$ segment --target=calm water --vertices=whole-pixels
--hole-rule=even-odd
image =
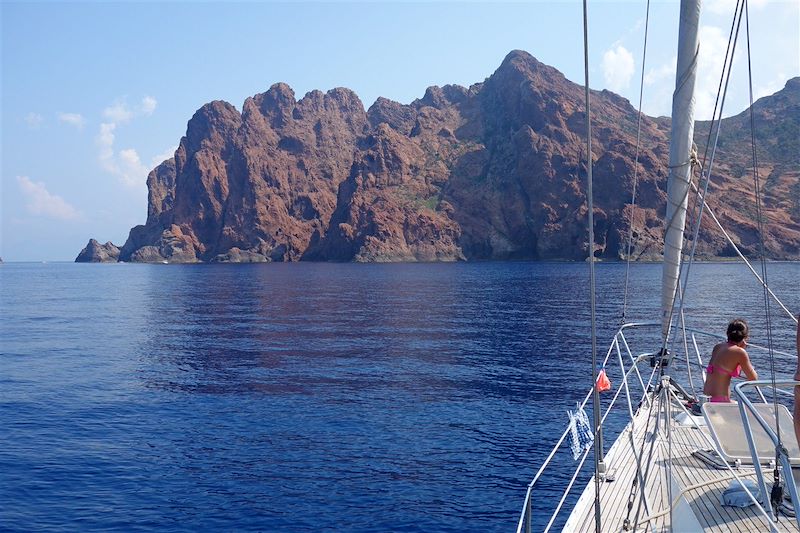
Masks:
[[[566,412],[591,384],[586,264],[487,263],[403,265],[307,264],[158,266],[150,265],[5,264],[0,271],[0,530],[58,530],[461,531],[509,531],[515,527],[528,483],[567,422]],[[755,342],[764,341],[763,295],[741,264],[694,265],[689,297],[690,325],[721,330],[734,314],[752,318]],[[603,353],[620,319],[624,264],[598,266],[599,350]],[[652,320],[660,284],[660,266],[634,264],[629,318]],[[535,515],[539,530],[574,465],[565,451],[556,456],[556,475],[538,488]],[[796,313],[800,306],[800,264],[770,264],[772,287]],[[789,319],[775,311],[776,344],[787,351],[794,345]],[[756,368],[766,369],[767,359],[755,356]],[[780,370],[787,371],[794,362],[780,360]]]

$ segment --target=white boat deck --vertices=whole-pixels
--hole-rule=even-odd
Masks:
[[[649,463],[651,470],[645,492],[649,509],[640,508],[636,531],[670,531],[670,520],[675,533],[703,531],[714,532],[753,532],[770,531],[770,524],[755,505],[744,509],[720,505],[720,496],[735,478],[730,470],[714,468],[693,455],[693,451],[712,449],[706,427],[682,426],[671,419],[669,426],[671,447],[665,439],[658,439],[653,447],[652,458],[648,460],[654,420],[651,420],[646,443],[642,446],[648,414],[647,406],[642,406],[633,421],[606,453],[606,464],[615,481],[600,483],[601,517],[602,531],[615,532],[624,531],[625,519],[629,519],[632,532],[642,491],[637,488],[633,501],[632,509],[628,512],[628,503],[637,469],[636,455],[644,448],[643,472]],[[594,500],[595,486],[593,477],[584,490],[564,528],[565,532],[595,532]],[[777,523],[778,531],[798,531],[795,519],[781,515]],[[755,469],[743,466],[732,470],[741,478],[756,481]],[[672,501],[679,500],[673,511],[669,512],[670,488],[666,484],[672,479]],[[768,481],[771,487],[771,470],[763,469]],[[673,416],[683,411],[676,404],[671,412]],[[668,471],[671,456],[671,476]],[[660,431],[666,431],[662,422]],[[645,522],[645,517],[655,517]],[[633,441],[630,434],[633,427]]]

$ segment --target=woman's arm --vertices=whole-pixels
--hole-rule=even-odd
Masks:
[[[742,349],[743,357],[741,361],[740,365],[748,380],[753,381],[758,379],[758,375],[751,363],[748,355],[746,351]]]

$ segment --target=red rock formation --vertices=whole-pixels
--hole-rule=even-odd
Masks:
[[[583,259],[588,254],[586,220],[583,89],[525,52],[513,51],[487,81],[465,88],[456,86],[430,87],[422,98],[406,106],[380,97],[366,113],[357,95],[346,89],[309,93],[298,102],[289,86],[278,84],[244,102],[241,114],[228,103],[216,101],[202,107],[191,119],[174,158],[159,165],[148,177],[149,201],[147,224],[133,228],[118,257],[126,261],[286,261],[303,260],[372,261],[435,261],[473,259]],[[669,119],[643,117],[636,206],[629,205],[634,172],[637,113],[628,101],[608,91],[592,92],[596,255],[613,259],[624,255],[629,221],[633,221],[633,257],[652,260],[661,254]],[[764,182],[768,253],[775,258],[800,258],[800,187],[797,168],[800,79],[795,79],[782,92],[757,102],[758,125],[767,136],[759,163]],[[713,177],[711,203],[736,239],[751,254],[755,249],[754,204],[750,177],[745,123],[749,115],[723,120],[730,133],[720,145],[720,162]],[[732,252],[707,218],[702,225],[698,249],[702,257],[728,255]],[[698,123],[698,140],[709,130],[707,124]]]
[[[358,96],[346,89],[335,89],[325,94],[315,90],[297,103],[291,89],[284,84],[276,84],[267,92],[246,100],[241,114],[226,102],[213,102],[200,109],[190,121],[173,160],[165,162],[151,173],[148,179],[150,205],[147,224],[133,229],[121,255],[123,260],[144,260],[135,253],[148,245],[147,260],[184,261],[192,251],[196,260],[210,261],[253,260],[297,260],[305,250],[314,232],[324,232],[336,204],[337,189],[353,163],[357,140],[366,128],[366,115]],[[177,239],[182,241],[177,259],[165,243]],[[228,253],[235,248],[239,253]]]

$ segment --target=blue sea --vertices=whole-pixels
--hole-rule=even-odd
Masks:
[[[527,485],[567,424],[567,415],[591,385],[588,265],[569,263],[165,265],[36,263],[0,264],[0,531],[332,531],[507,532],[516,528]],[[687,292],[687,324],[722,334],[729,319],[740,315],[751,320],[754,343],[766,343],[763,291],[742,264],[694,264]],[[597,265],[598,351],[602,357],[622,316],[625,264]],[[626,318],[652,321],[659,303],[660,265],[632,265]],[[535,488],[534,529],[542,529],[575,465],[567,449],[556,454],[553,473]],[[800,263],[769,263],[770,286],[796,314],[800,308]],[[772,306],[774,346],[793,352],[794,329],[787,316]],[[777,365],[782,375],[790,375],[795,361],[779,355]],[[755,366],[765,376],[770,363],[765,355],[753,355]],[[606,433],[609,440],[625,420],[612,419]]]

